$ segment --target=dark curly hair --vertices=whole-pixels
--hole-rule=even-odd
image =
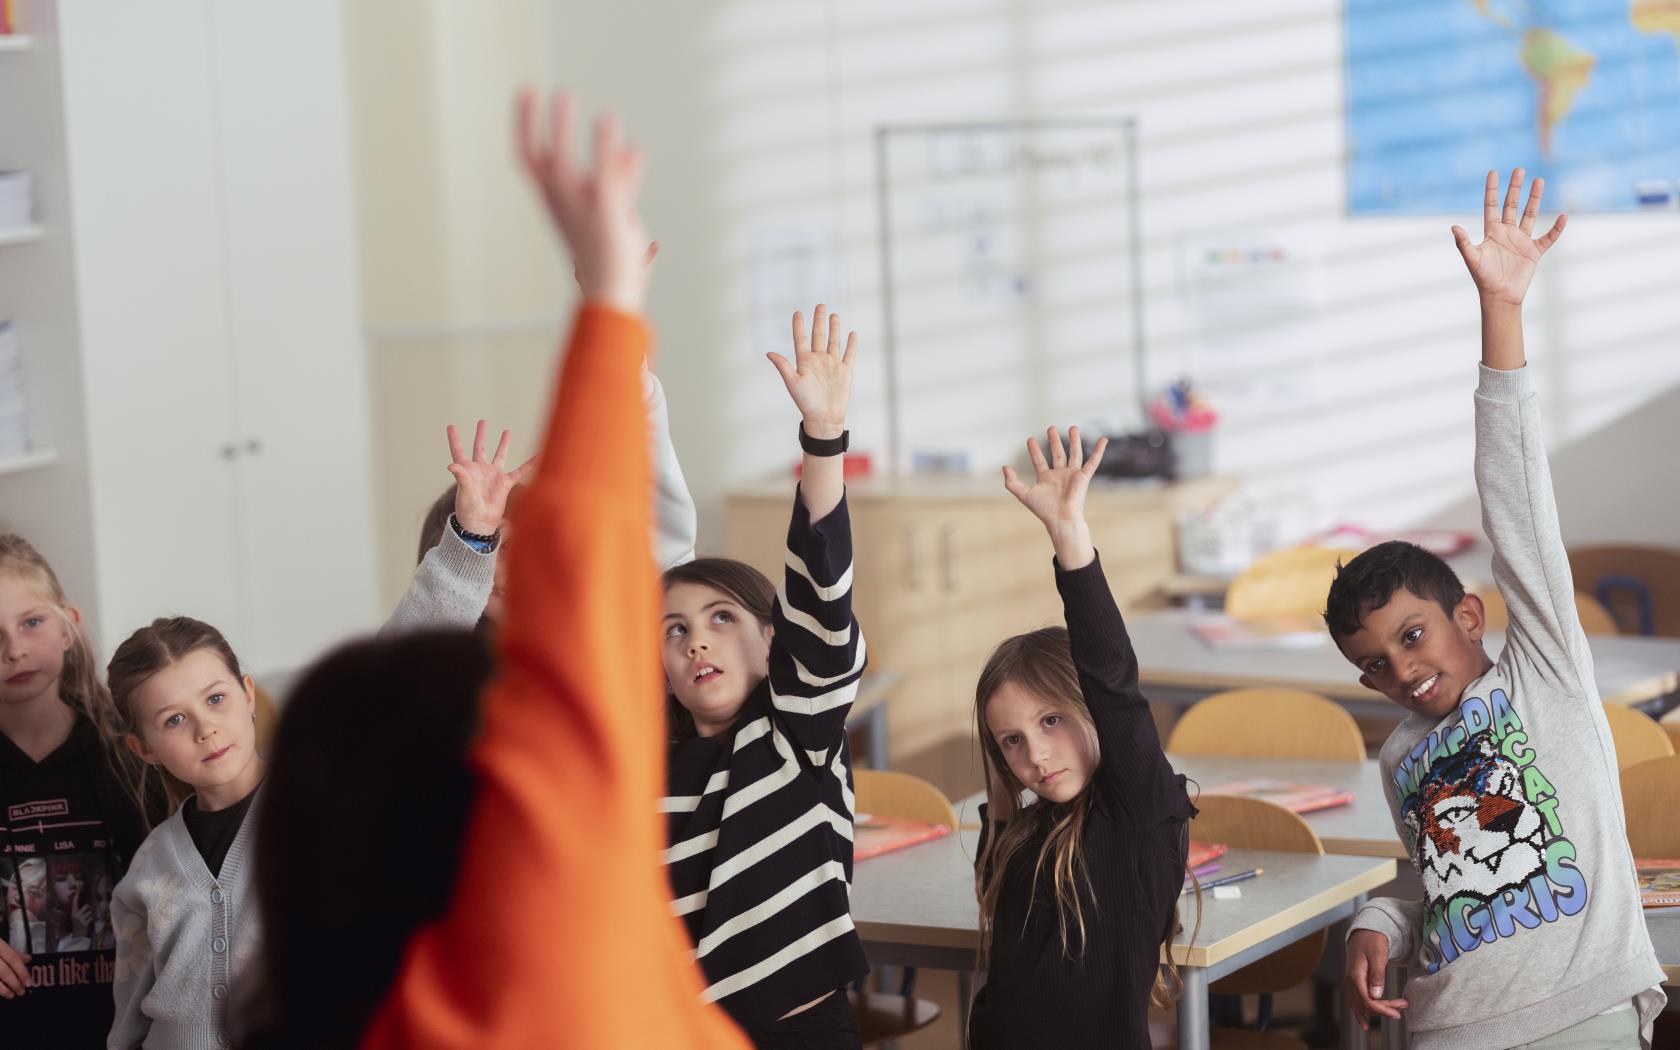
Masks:
[[[1435,601],[1449,617],[1465,596],[1465,588],[1453,569],[1439,556],[1412,543],[1396,540],[1383,543],[1362,552],[1344,565],[1340,565],[1328,593],[1324,620],[1332,636],[1338,643],[1358,632],[1367,613],[1386,605],[1395,592],[1403,588],[1423,599]]]

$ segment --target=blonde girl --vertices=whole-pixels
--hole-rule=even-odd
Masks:
[[[1179,990],[1176,969],[1159,965],[1160,951],[1178,931],[1177,904],[1185,875],[1188,820],[1195,813],[1181,778],[1165,759],[1147,702],[1138,689],[1136,657],[1097,556],[1084,515],[1085,494],[1107,442],[1085,459],[1077,428],[1070,428],[1065,449],[1056,428],[1048,430],[1049,462],[1035,438],[1027,442],[1036,477],[1030,485],[1004,467],[1006,489],[1045,525],[1055,551],[1054,570],[1067,624],[1007,639],[992,654],[977,684],[975,713],[988,787],[976,871],[986,983],[974,1002],[968,1035],[973,1049],[1149,1045],[1147,1009],[1171,1003]]]
[[[73,871],[79,884],[90,887],[103,876],[120,877],[152,825],[167,814],[167,801],[160,779],[120,744],[120,723],[77,610],[68,600],[49,564],[29,543],[17,535],[0,535],[0,855],[7,856],[13,885],[7,895],[23,904],[28,921],[10,924],[0,948],[0,1044],[70,1049],[103,1047],[113,1016],[113,954],[70,929],[56,939],[44,931],[47,919],[29,907],[53,870]]]

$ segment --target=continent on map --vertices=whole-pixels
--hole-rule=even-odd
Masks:
[[[1630,13],[1630,19],[1634,27],[1641,32],[1653,34],[1667,32],[1675,36],[1677,44],[1680,44],[1680,0],[1635,0]]]
[[[1524,34],[1520,57],[1524,67],[1539,85],[1537,115],[1541,154],[1548,159],[1552,156],[1551,143],[1552,132],[1570,113],[1575,97],[1590,79],[1596,60],[1591,54],[1575,46],[1558,33],[1545,29],[1531,29]]]

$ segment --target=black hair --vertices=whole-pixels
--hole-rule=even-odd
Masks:
[[[428,631],[392,640],[359,641],[337,649],[308,670],[283,708],[257,813],[255,882],[264,935],[260,961],[240,991],[244,1022],[236,1044],[244,1048],[352,1049],[396,979],[409,939],[421,925],[444,914],[452,894],[477,781],[467,757],[479,725],[479,694],[492,675],[492,660],[482,638],[465,631]]]
[[[1379,544],[1359,554],[1344,565],[1339,565],[1328,594],[1324,619],[1331,635],[1338,642],[1358,632],[1366,615],[1386,605],[1396,591],[1404,589],[1423,599],[1436,602],[1449,617],[1465,596],[1465,588],[1453,569],[1439,556],[1412,543],[1396,540]]]

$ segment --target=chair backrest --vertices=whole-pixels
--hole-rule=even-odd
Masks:
[[[1672,755],[1622,768],[1620,778],[1630,848],[1637,859],[1667,859],[1680,857],[1680,821],[1674,818],[1680,810],[1680,755]]]
[[[1343,707],[1320,695],[1300,690],[1277,688],[1243,688],[1215,694],[1196,703],[1180,717],[1169,735],[1167,751],[1189,755],[1241,756],[1362,761],[1368,756],[1359,724]]]
[[[1203,795],[1195,802],[1199,813],[1190,823],[1190,838],[1201,842],[1222,843],[1233,848],[1254,849],[1323,854],[1322,841],[1302,817],[1275,803],[1251,797]],[[1287,990],[1312,978],[1327,942],[1328,932],[1320,930],[1212,984],[1213,992],[1232,995],[1263,994]],[[1190,918],[1181,917],[1188,926]]]
[[[1576,586],[1594,595],[1606,606],[1624,633],[1680,637],[1680,550],[1658,546],[1579,546],[1568,551],[1568,558]]]
[[[1675,748],[1676,752],[1680,752],[1680,708],[1676,708],[1661,718],[1660,723],[1670,737],[1671,742]]]
[[[1625,769],[1653,759],[1675,755],[1675,749],[1667,731],[1656,721],[1635,708],[1606,704],[1605,711],[1617,754],[1619,768]]]
[[[1257,559],[1234,580],[1226,593],[1225,612],[1234,618],[1246,620],[1319,615],[1323,612],[1330,584],[1334,580],[1338,564],[1349,561],[1360,552],[1348,548],[1300,547],[1270,552]]]
[[[899,771],[854,769],[855,811],[872,815],[897,817],[944,825],[956,831],[958,821],[956,811],[950,802],[938,788],[922,778]]]
[[[1577,589],[1575,595],[1577,613],[1585,633],[1590,636],[1611,635],[1621,633],[1619,625],[1608,609],[1588,592]],[[1485,614],[1485,625],[1488,630],[1506,631],[1509,621],[1508,608],[1503,597],[1496,587],[1488,586],[1476,592],[1483,602]]]

